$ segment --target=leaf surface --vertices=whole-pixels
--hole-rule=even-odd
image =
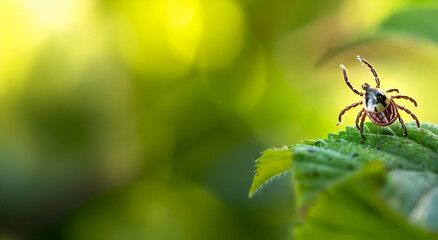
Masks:
[[[291,170],[293,174],[293,179],[299,207],[301,208],[310,206],[322,192],[330,191],[333,187],[358,176],[363,170],[364,166],[374,162],[381,162],[385,167],[385,178],[383,182],[381,191],[384,204],[405,217],[409,221],[414,222],[428,229],[438,231],[438,126],[427,123],[420,124],[425,132],[419,131],[414,122],[407,124],[409,138],[405,138],[403,130],[399,124],[394,124],[388,127],[378,127],[371,123],[365,123],[365,143],[361,144],[362,140],[359,132],[356,128],[348,127],[343,131],[336,134],[329,134],[328,139],[307,140],[287,148],[267,150],[262,157],[258,159],[256,175],[249,195],[253,195],[265,183],[277,175]]]
[[[373,162],[365,165],[362,171],[353,177],[324,192],[321,196],[317,204],[314,208],[310,209],[307,218],[307,223],[296,228],[296,239],[316,239],[323,240],[336,239],[340,240],[391,239],[407,240],[414,239],[436,239],[436,235],[426,232],[410,223],[385,204],[384,200],[381,196],[381,189],[385,183],[386,179],[385,172],[385,165],[381,162]]]
[[[257,168],[250,191],[248,196],[252,197],[262,186],[275,177],[287,172],[291,170],[292,153],[292,149],[288,148],[284,148],[282,149],[270,149],[266,150],[260,158],[256,160],[256,166]]]

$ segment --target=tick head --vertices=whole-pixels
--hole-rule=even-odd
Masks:
[[[363,90],[367,91],[367,92],[373,89],[371,87],[368,83],[364,83],[362,86]]]

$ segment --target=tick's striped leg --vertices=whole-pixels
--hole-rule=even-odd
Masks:
[[[420,124],[418,119],[414,113],[413,113],[408,109],[401,105],[397,104],[396,104],[399,109],[400,107],[400,109],[405,111],[406,113],[410,114],[412,118],[416,121],[417,127],[423,132],[425,132],[425,130],[421,128],[420,129]]]
[[[400,109],[405,111],[406,113],[410,114],[412,118],[416,121],[417,127],[420,128],[420,124],[418,118],[408,109],[401,105],[397,104],[396,104],[399,109],[400,107]],[[424,131],[423,129],[420,130]]]
[[[363,128],[365,119],[367,115],[366,113],[364,114],[362,114],[362,116],[360,126],[360,133],[363,139],[362,143],[366,140],[364,135],[363,132]]]
[[[346,111],[350,110],[350,109],[355,107],[363,103],[362,102],[362,101],[358,102],[357,102],[348,106],[340,112],[338,119],[339,123],[335,126],[339,126],[342,122],[342,117],[345,113]]]
[[[402,95],[398,95],[394,96],[391,96],[395,99],[405,99],[411,101],[415,106],[416,108],[417,106],[417,102],[412,98],[408,96]]]
[[[406,138],[408,136],[407,129],[405,125],[403,120],[399,114],[399,117],[398,117],[404,131],[405,135]]]
[[[399,90],[397,89],[393,89],[395,88],[387,90],[387,93],[391,92],[395,92],[399,93]]]
[[[359,54],[357,57],[357,59],[369,67],[371,71],[375,78],[376,82],[377,83],[376,88],[379,88],[380,86],[380,81],[378,76],[375,70],[371,64],[365,60],[360,58]]]
[[[356,120],[356,126],[359,131],[360,131],[359,122],[362,115],[365,111],[365,109],[362,109],[358,114]]]
[[[344,79],[346,83],[353,92],[361,96],[365,95],[363,94],[365,93],[360,92],[355,88],[354,88],[348,79],[347,72],[347,70],[343,64],[342,64],[339,66],[343,69],[343,73]]]

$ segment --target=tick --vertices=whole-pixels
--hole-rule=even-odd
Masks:
[[[402,126],[405,136],[408,137],[408,132],[403,120],[399,114],[398,109],[404,110],[407,113],[415,120],[418,128],[423,131],[420,127],[419,119],[407,108],[394,102],[394,99],[405,99],[411,101],[417,108],[417,102],[411,97],[403,95],[390,96],[389,92],[395,92],[399,93],[399,89],[390,89],[386,91],[380,89],[380,80],[373,66],[367,61],[357,56],[357,59],[370,68],[370,70],[374,76],[377,84],[375,88],[373,88],[367,83],[363,83],[362,88],[366,93],[360,92],[355,88],[354,88],[348,79],[347,70],[343,64],[339,65],[343,70],[344,79],[349,88],[355,93],[362,97],[361,101],[352,104],[348,106],[340,112],[338,120],[339,120],[338,127],[342,122],[342,117],[345,113],[347,111],[355,107],[363,104],[363,108],[358,114],[356,120],[356,126],[359,131],[364,141],[366,140],[363,131],[363,127],[366,116],[368,116],[371,121],[378,126],[388,126],[394,123],[398,119]]]

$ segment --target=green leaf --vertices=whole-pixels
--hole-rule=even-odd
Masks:
[[[376,161],[384,163],[387,174],[384,192],[385,204],[401,214],[411,221],[430,229],[437,231],[438,213],[437,207],[438,201],[438,190],[434,189],[438,186],[438,126],[426,123],[420,125],[426,132],[419,131],[414,122],[407,124],[408,138],[404,138],[404,132],[400,124],[394,124],[388,127],[379,127],[371,123],[366,123],[364,133],[367,140],[363,144],[360,134],[356,128],[350,127],[338,134],[329,134],[328,139],[310,140],[283,149],[270,149],[258,160],[257,171],[251,190],[250,195],[257,191],[263,184],[279,174],[292,170],[295,189],[296,189],[299,207],[307,207],[316,200],[320,193],[328,190],[339,184],[357,176],[362,170],[365,165]]]
[[[256,161],[256,165],[257,169],[253,181],[249,194],[249,197],[251,197],[267,182],[275,177],[287,172],[291,169],[292,153],[292,149],[288,148],[281,149],[270,149],[266,150],[260,158]]]
[[[385,165],[381,162],[374,162],[365,165],[362,171],[355,176],[339,184],[322,194],[316,206],[309,211],[307,218],[307,223],[296,228],[296,239],[311,239],[328,240],[335,239],[339,240],[344,239],[352,240],[379,239],[436,239],[436,235],[431,234],[409,224],[410,223],[386,205],[381,195],[381,189],[386,181],[385,170]]]
[[[315,64],[316,68],[321,66],[330,60],[335,56],[352,48],[359,47],[357,46],[364,45],[374,43],[386,38],[388,36],[384,34],[372,34],[370,35],[364,35],[366,36],[361,35],[357,36],[353,39],[348,39],[348,40],[337,45],[332,48],[329,49],[320,56],[317,60]]]
[[[426,228],[438,230],[438,175],[428,172],[418,172],[412,171],[399,170],[391,172],[391,177],[388,177],[388,181],[385,187],[385,196],[387,196],[388,203],[395,209],[407,216],[408,216],[411,221]]]
[[[397,13],[393,15],[386,20],[382,23],[379,29],[380,32],[386,32],[404,35],[408,35],[412,36],[428,38],[436,43],[438,42],[438,30],[436,24],[436,20],[438,17],[438,9],[433,8],[431,9],[407,9],[403,11]]]
[[[361,35],[358,35],[351,38],[330,49],[321,56],[316,62],[316,66],[320,66],[322,65],[335,56],[350,49],[355,48],[363,44],[367,44],[391,40],[391,37],[398,36],[420,39],[426,39],[438,44],[438,29],[436,23],[436,19],[438,19],[438,9],[436,4],[428,8],[407,8],[401,11],[395,13],[382,22],[375,31]]]
[[[359,133],[356,128],[351,127],[347,127],[346,132],[341,132],[337,135],[331,134],[328,139],[312,141],[306,141],[302,144],[294,145],[294,160],[292,164],[295,175],[294,177],[301,202],[306,203],[320,191],[335,184],[339,181],[349,176],[354,169],[359,169],[367,162],[379,160],[385,162],[389,169],[402,169],[412,171],[428,171],[432,173],[438,173],[438,137],[431,131],[421,132],[412,124],[407,124],[408,132],[408,140],[404,137],[402,128],[398,123],[384,128],[379,128],[375,125],[371,123],[367,123],[365,129],[365,135],[367,139],[364,144],[361,144],[362,140]],[[428,128],[425,124],[423,127]]]

